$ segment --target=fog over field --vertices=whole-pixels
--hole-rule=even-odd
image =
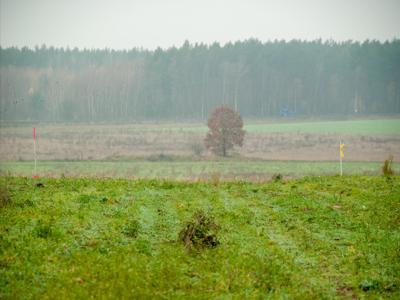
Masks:
[[[395,12],[400,8],[398,1],[306,1],[301,4],[295,1],[264,1],[201,3],[175,0],[164,3],[153,1],[119,1],[114,4],[88,1],[81,3],[69,3],[65,1],[15,1],[1,0],[0,69],[0,89],[1,105],[0,118],[3,122],[34,122],[135,123],[143,121],[206,121],[211,111],[218,105],[230,105],[245,118],[267,119],[279,117],[345,118],[372,115],[398,115],[400,111],[400,43],[398,39],[400,24]]]

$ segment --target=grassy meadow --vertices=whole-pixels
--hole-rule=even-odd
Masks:
[[[244,127],[249,132],[291,133],[295,132],[304,133],[320,134],[337,133],[345,135],[400,135],[400,119],[372,119],[370,120],[350,120],[328,121],[319,121],[309,122],[311,121],[298,122],[267,124],[250,124]]]
[[[337,133],[347,135],[400,135],[400,118],[378,118],[376,119],[359,119],[322,121],[322,120],[281,119],[268,122],[264,122],[251,120],[244,120],[244,129],[250,133],[299,133],[322,134]],[[208,131],[206,121],[203,123],[167,123],[169,122],[153,123],[119,124],[112,125],[108,124],[101,125],[101,124],[92,125],[88,124],[68,124],[64,125],[50,124],[42,124],[40,133],[44,135],[49,134],[54,135],[55,133],[68,134],[75,132],[75,128],[79,127],[80,132],[91,131],[93,132],[100,131],[105,134],[116,133],[115,131],[126,133],[143,132],[199,132],[204,133]],[[14,136],[20,136],[31,135],[30,128],[23,127],[5,127],[0,130],[6,135],[11,133]]]
[[[128,161],[39,161],[37,169],[38,176],[51,177],[69,176],[78,177],[120,177],[155,179],[190,180],[207,180],[217,177],[226,180],[265,181],[278,174],[288,178],[310,175],[333,175],[339,173],[339,162],[287,161],[269,161],[228,159],[224,160],[176,160],[172,157],[162,156],[163,161],[136,160]],[[347,175],[377,175],[381,174],[382,163],[374,162],[343,162],[343,172]],[[10,174],[20,176],[33,176],[34,162],[0,162],[0,171],[4,174]],[[400,173],[400,163],[394,163],[393,168],[396,173]],[[159,156],[153,159],[160,159]]]
[[[165,299],[245,299],[274,298],[281,299],[313,299],[400,298],[400,262],[399,258],[400,234],[400,178],[377,176],[343,176],[306,177],[294,180],[277,180],[266,183],[231,182],[227,183],[211,182],[195,183],[147,180],[68,178],[34,180],[26,178],[2,176],[1,182],[0,231],[0,299],[133,299]],[[189,228],[200,228],[196,239],[182,239],[182,232],[187,233]]]
[[[346,145],[346,161],[382,162],[392,153],[397,161],[400,156],[400,119],[378,119],[360,120],[353,120],[325,121],[301,120],[272,120],[268,122],[245,120],[246,135],[242,147],[235,148],[233,156],[241,160],[252,159],[283,161],[335,161],[338,156],[338,145],[341,139]],[[194,157],[198,160],[213,157],[204,146],[204,139],[207,128],[204,123],[165,123],[109,124],[36,124],[37,132],[37,153],[39,161],[86,160],[135,160],[153,158],[160,155],[180,157]],[[33,161],[32,127],[25,124],[20,127],[0,127],[0,160],[5,161]]]

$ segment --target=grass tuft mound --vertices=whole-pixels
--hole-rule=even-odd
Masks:
[[[281,181],[283,179],[283,175],[279,173],[275,173],[277,174],[273,174],[272,179],[274,181]]]
[[[219,229],[219,225],[216,224],[212,216],[207,215],[205,212],[200,210],[196,212],[193,216],[191,221],[186,224],[184,228],[180,231],[179,236],[179,240],[183,242],[187,250],[193,247],[204,247],[213,248],[219,245],[219,241],[216,234]]]

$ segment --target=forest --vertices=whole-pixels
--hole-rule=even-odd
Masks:
[[[184,42],[182,46],[165,49],[158,48],[153,51],[137,48],[129,50],[58,48],[46,46],[32,48],[0,48],[0,118],[2,122],[120,122],[205,120],[212,109],[221,104],[229,105],[240,112],[243,117],[257,119],[284,116],[309,117],[400,114],[400,39],[383,42],[368,40],[363,42],[305,41],[298,40],[261,42],[255,38],[222,45],[216,42],[210,45]]]

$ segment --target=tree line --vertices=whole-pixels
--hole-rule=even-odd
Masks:
[[[216,43],[210,45],[185,43],[180,47],[150,51],[143,49],[119,50],[68,49],[42,46],[33,48],[0,48],[0,94],[1,98],[0,117],[2,121],[94,122],[133,122],[145,120],[206,120],[209,112],[218,105],[229,105],[247,118],[265,118],[283,115],[311,116],[400,113],[400,40],[355,42],[313,41],[277,41],[261,42],[255,39],[221,45]]]

